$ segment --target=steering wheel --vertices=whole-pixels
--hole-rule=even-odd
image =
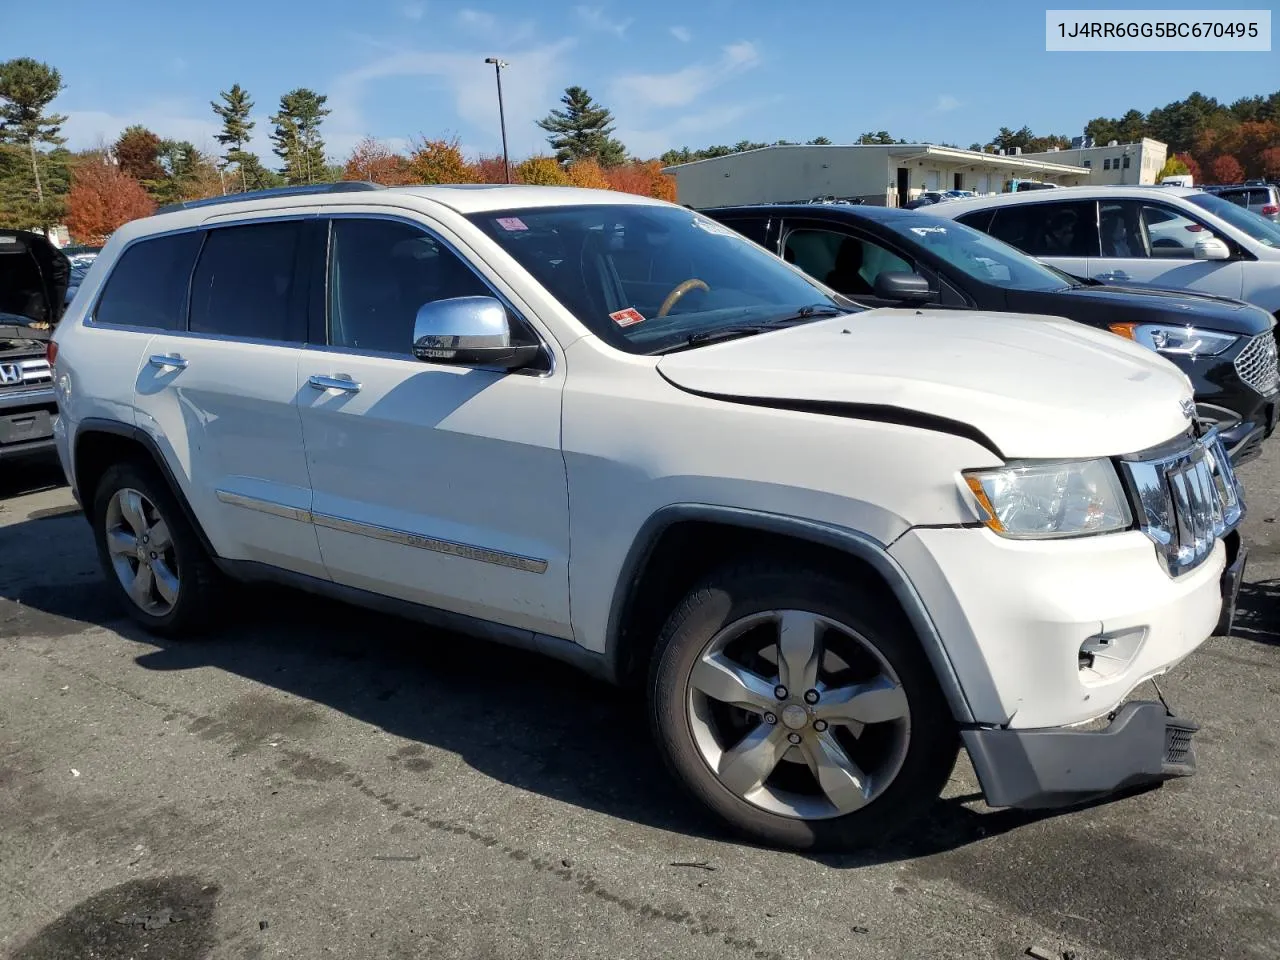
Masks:
[[[709,285],[701,279],[691,278],[678,285],[666,296],[655,318],[664,318],[681,298],[692,289],[701,289],[709,293]]]

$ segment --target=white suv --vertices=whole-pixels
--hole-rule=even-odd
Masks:
[[[1019,193],[957,201],[929,209],[932,215],[950,218],[988,233],[1072,275],[1122,285],[1134,283],[1189,290],[1249,301],[1280,317],[1280,225],[1210,192],[1174,186],[1098,186],[1062,188],[1051,192]]]
[[[92,268],[51,348],[61,413],[56,430],[61,461],[92,526],[108,578],[140,623],[170,636],[206,627],[229,580],[274,580],[560,657],[612,681],[646,686],[658,743],[676,774],[702,801],[747,835],[786,846],[845,846],[879,838],[936,799],[963,742],[991,805],[1055,806],[1192,771],[1191,726],[1155,702],[1125,701],[1138,684],[1186,658],[1230,611],[1244,556],[1234,530],[1244,505],[1221,443],[1192,424],[1191,385],[1177,369],[1145,348],[1064,320],[993,314],[861,309],[725,227],[681,206],[595,190],[490,186],[377,189],[348,185],[190,204],[119,229]],[[1101,733],[1075,727],[1115,713]]]

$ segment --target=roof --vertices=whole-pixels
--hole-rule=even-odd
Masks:
[[[1026,191],[999,195],[992,197],[958,198],[948,201],[944,206],[950,211],[976,209],[994,206],[1015,205],[1028,202],[1045,202],[1050,200],[1093,199],[1114,199],[1130,191],[1142,196],[1185,197],[1203,193],[1202,189],[1168,185],[1083,185],[1062,187],[1051,190]]]
[[[767,215],[783,215],[804,216],[816,219],[861,219],[885,222],[903,218],[912,219],[922,215],[922,211],[866,204],[831,204],[785,203],[781,204],[749,204],[702,208],[698,211],[714,218],[732,213],[747,213]]]
[[[711,158],[705,158],[663,168],[663,172],[673,173],[699,164],[713,164],[767,151],[806,150],[830,151],[841,150],[879,150],[904,160],[930,157],[992,167],[1022,168],[1036,171],[1090,175],[1091,169],[1085,167],[1036,159],[1021,155],[988,153],[925,143],[906,144],[832,144],[828,145],[802,144],[772,145]]]

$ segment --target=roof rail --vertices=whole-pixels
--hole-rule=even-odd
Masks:
[[[181,210],[265,198],[369,191],[385,189],[382,185],[366,181],[343,181],[334,183],[292,186],[258,190],[179,202],[164,206],[155,211],[159,214]]]

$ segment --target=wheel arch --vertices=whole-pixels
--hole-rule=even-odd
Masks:
[[[78,424],[72,445],[72,464],[76,491],[88,519],[93,522],[92,508],[96,487],[104,473],[114,463],[129,459],[146,463],[155,468],[177,501],[186,518],[210,557],[218,556],[156,441],[144,431],[135,426],[105,418],[86,418]]]
[[[644,673],[665,609],[692,587],[686,575],[700,576],[706,569],[697,552],[722,560],[744,545],[752,550],[766,546],[814,553],[847,566],[858,566],[888,588],[926,655],[954,717],[962,723],[973,723],[973,714],[942,639],[919,594],[901,566],[888,552],[885,545],[864,533],[800,518],[741,508],[683,502],[661,508],[646,520],[628,551],[614,589],[606,628],[605,655],[612,678],[621,683],[633,683]],[[716,540],[708,555],[708,534]]]

